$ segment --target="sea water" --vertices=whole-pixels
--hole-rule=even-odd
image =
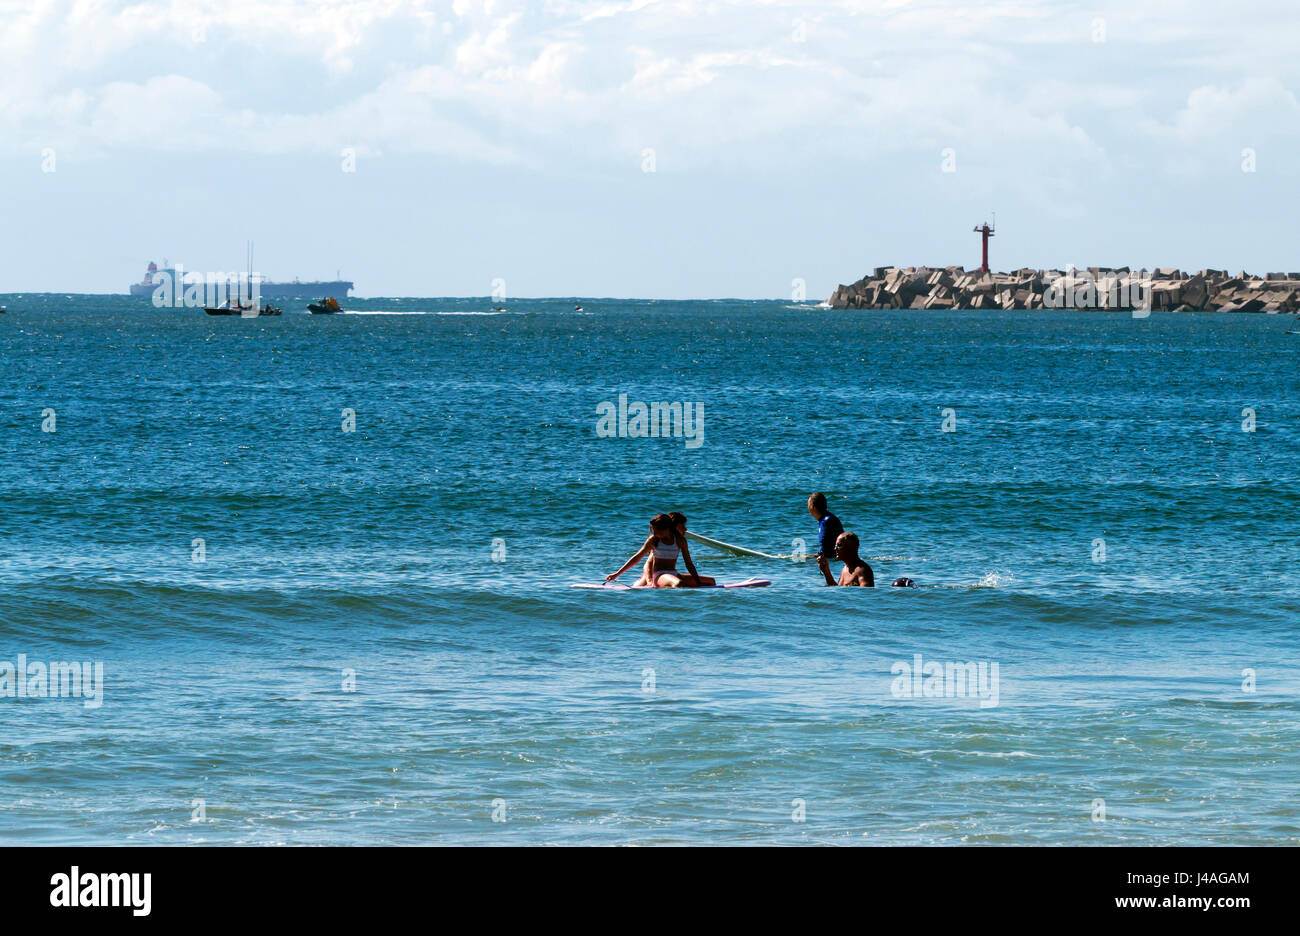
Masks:
[[[0,337],[0,841],[7,843],[426,844],[1271,844],[1300,842],[1300,671],[1296,518],[1300,500],[1300,339],[1280,317],[1158,313],[836,311],[788,302],[606,300],[346,300],[354,314],[240,319],[116,297],[8,296]],[[642,546],[653,513],[683,510],[693,532],[788,558],[771,560],[692,550],[699,571],[725,581],[767,577],[772,587],[734,590],[587,591]],[[916,589],[828,589],[812,560],[817,529],[805,506],[814,490],[858,537],[879,585],[906,574]],[[598,432],[598,420],[621,400],[661,407],[665,431]],[[672,403],[698,416],[701,445],[674,431]]]

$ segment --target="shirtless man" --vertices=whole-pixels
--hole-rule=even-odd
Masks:
[[[826,586],[847,586],[874,587],[874,577],[872,569],[858,554],[859,544],[857,536],[851,532],[843,532],[837,538],[834,545],[835,555],[845,564],[837,582],[832,578],[829,562],[824,555],[819,554],[817,560],[818,566],[824,575]]]

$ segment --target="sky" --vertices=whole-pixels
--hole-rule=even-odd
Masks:
[[[125,292],[153,259],[211,273],[244,270],[247,241],[255,241],[256,270],[274,279],[347,278],[360,296],[488,296],[499,279],[507,296],[798,298],[821,299],[879,265],[979,265],[978,223],[996,218],[992,267],[1116,266],[1300,271],[1300,21],[1291,2],[930,2],[837,0],[815,3],[702,0],[451,0],[0,1],[0,292]]]

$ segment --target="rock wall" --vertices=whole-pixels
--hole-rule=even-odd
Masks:
[[[1208,269],[1190,274],[1169,267],[1150,271],[1097,267],[1070,271],[1023,269],[1007,273],[983,273],[956,267],[879,267],[852,285],[839,285],[827,302],[834,308],[965,309],[1112,308],[1116,309],[1149,308],[1154,310],[1289,313],[1300,311],[1300,273],[1272,273],[1262,276]]]

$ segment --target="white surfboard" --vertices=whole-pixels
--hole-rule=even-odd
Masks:
[[[764,587],[771,585],[771,580],[752,578],[740,582],[726,583],[710,586],[685,587],[677,590],[694,590],[720,588]],[[620,583],[573,583],[570,587],[586,589],[617,591],[649,589],[653,590],[651,586],[631,586]]]
[[[791,556],[774,555],[723,542],[688,530],[685,535],[689,540],[721,550],[734,555],[773,559],[787,559]]]

